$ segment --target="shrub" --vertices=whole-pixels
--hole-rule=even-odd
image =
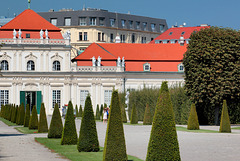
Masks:
[[[67,114],[66,112],[65,122],[62,134],[61,143],[61,145],[73,145],[77,144],[77,135],[75,121],[73,110],[73,106],[71,101],[69,101],[68,105]]]
[[[191,107],[191,109],[188,121],[187,129],[190,130],[199,130],[199,125],[198,118],[196,110],[195,104],[192,104]]]
[[[224,132],[225,133],[231,133],[231,127],[229,117],[227,105],[226,100],[224,100],[223,103],[222,114],[221,116],[220,129],[219,131],[222,133]]]
[[[21,103],[20,108],[20,112],[19,125],[24,125],[25,111],[24,105],[25,104]]]
[[[12,111],[13,110],[12,105],[9,105],[8,108],[9,108],[8,119],[10,121],[11,121]]]
[[[96,120],[100,120],[100,114],[99,105],[97,105],[96,114]]]
[[[120,104],[121,106],[122,122],[124,123],[127,123],[127,118],[125,108],[124,106]]]
[[[18,111],[18,105],[16,105],[14,118],[13,119],[13,123],[16,123],[17,119]]]
[[[11,119],[11,122],[14,122],[14,118],[16,113],[15,109],[16,111],[15,105],[12,105]]]
[[[88,95],[85,102],[84,115],[83,115],[81,124],[80,129],[79,138],[77,148],[79,152],[83,151],[88,152],[95,152],[99,151],[99,144],[97,132],[96,128],[96,124],[94,116],[94,112],[93,112],[91,99],[89,95]]]
[[[75,107],[75,113],[76,111],[75,117],[79,117],[79,114],[77,104]]]
[[[131,116],[130,124],[138,124],[138,117],[137,112],[135,104],[132,109]]]
[[[169,93],[167,82],[162,82],[160,93],[156,107],[155,113],[154,115],[152,128],[149,142],[147,155],[146,160],[147,161],[151,161],[156,160],[161,161],[172,160],[177,161],[181,160],[180,158],[179,145],[178,143],[176,130],[174,118],[173,108],[171,100]]]
[[[79,117],[82,117],[82,106],[80,104],[79,113]]]
[[[41,104],[40,115],[38,127],[38,131],[39,133],[48,132],[48,127],[46,114],[45,109],[44,103]]]
[[[25,118],[24,121],[24,127],[28,127],[29,126],[30,116],[30,108],[28,103],[26,106]]]
[[[54,109],[51,121],[50,126],[48,133],[48,138],[61,138],[62,136],[63,126],[62,121],[59,110],[58,104],[56,102]]]
[[[124,133],[122,119],[120,105],[119,101],[118,92],[114,90],[112,94],[110,113],[107,128],[105,142],[104,146],[103,157],[103,161],[110,161],[114,160],[121,161],[126,161],[127,159],[126,149]]]
[[[20,122],[20,106],[21,105],[17,106],[17,110],[16,123],[17,125],[21,125],[19,124]]]
[[[152,119],[149,105],[147,103],[145,110],[144,116],[143,125],[151,125],[152,123]]]
[[[34,105],[32,109],[32,113],[30,117],[29,128],[30,129],[38,129],[38,117],[36,107],[36,105]]]

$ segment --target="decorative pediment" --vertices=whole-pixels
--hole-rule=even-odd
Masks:
[[[5,52],[0,56],[0,60],[10,60],[12,58]]]
[[[36,60],[38,58],[36,56],[32,54],[32,52],[30,52],[30,54],[25,57],[25,59],[32,60]]]
[[[51,59],[58,60],[62,60],[64,58],[57,53],[54,53],[56,54],[52,56]]]

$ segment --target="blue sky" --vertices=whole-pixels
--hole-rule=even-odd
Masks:
[[[131,12],[131,14],[150,17],[166,19],[169,27],[176,24],[180,25],[186,22],[187,26],[197,26],[201,24],[208,24],[212,26],[217,26],[228,27],[239,30],[240,28],[240,0],[174,0],[117,0],[119,1],[113,0],[31,0],[31,9],[37,12],[46,12],[50,9],[54,9],[56,11],[63,8],[71,8],[75,10],[83,9],[84,3],[86,7],[95,8],[99,8],[108,10],[112,12],[125,13]],[[1,0],[0,11],[0,16],[6,16],[13,17],[14,13],[18,14],[27,8],[27,0]]]

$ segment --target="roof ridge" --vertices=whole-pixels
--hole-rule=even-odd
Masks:
[[[116,56],[112,54],[107,50],[103,47],[97,43],[96,43],[98,46],[111,55],[117,58]]]

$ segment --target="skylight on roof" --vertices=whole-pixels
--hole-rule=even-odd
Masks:
[[[186,32],[182,32],[181,35],[184,35],[185,33]]]
[[[169,35],[172,35],[173,32],[170,32]]]

